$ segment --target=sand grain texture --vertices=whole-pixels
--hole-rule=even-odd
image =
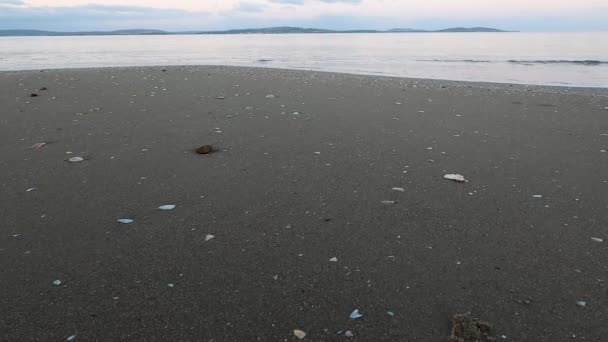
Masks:
[[[607,94],[605,90],[481,84],[279,70],[224,67],[145,67],[0,73],[0,307],[0,341],[61,341],[74,334],[77,341],[294,341],[294,328],[307,332],[306,341],[344,341],[337,331],[350,331],[357,341],[446,341],[452,329],[447,318],[464,311],[493,323],[497,335],[515,341],[598,341],[606,340],[608,248],[590,238],[608,239],[608,154],[599,152],[608,148]],[[221,152],[200,156],[192,151],[203,143],[221,147]],[[455,171],[466,176],[468,183],[449,182],[442,177]],[[159,204],[176,203],[175,210],[157,210]],[[364,315],[357,320],[348,319],[355,307]],[[69,163],[66,159],[83,155],[83,162]],[[53,142],[35,150],[32,145]],[[116,222],[128,218],[131,224]]]

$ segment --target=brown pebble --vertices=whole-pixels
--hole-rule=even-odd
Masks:
[[[214,151],[212,145],[204,145],[196,149],[196,153],[201,154],[208,154]]]

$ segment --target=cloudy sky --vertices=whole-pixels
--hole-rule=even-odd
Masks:
[[[87,30],[107,30],[131,28],[151,28],[176,31],[183,30],[209,30],[277,26],[296,26],[335,29],[375,29],[404,28],[438,29],[457,26],[487,26],[511,30],[534,31],[608,31],[608,0],[175,0],[171,1],[161,0],[0,0],[0,29],[35,29],[68,31]]]

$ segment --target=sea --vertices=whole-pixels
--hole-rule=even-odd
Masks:
[[[71,36],[49,37],[0,37],[0,71],[48,69],[169,65],[226,65],[280,68],[433,79],[498,82],[504,83],[608,88],[608,32],[582,33],[399,33],[297,34],[203,35]]]

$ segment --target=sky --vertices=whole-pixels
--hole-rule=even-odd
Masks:
[[[172,31],[215,30],[280,26],[292,26],[331,29],[382,29],[401,28],[432,29],[483,26],[508,30],[533,31],[608,31],[608,0],[171,0],[0,0],[0,29],[33,29],[63,31],[108,30],[140,28]]]

